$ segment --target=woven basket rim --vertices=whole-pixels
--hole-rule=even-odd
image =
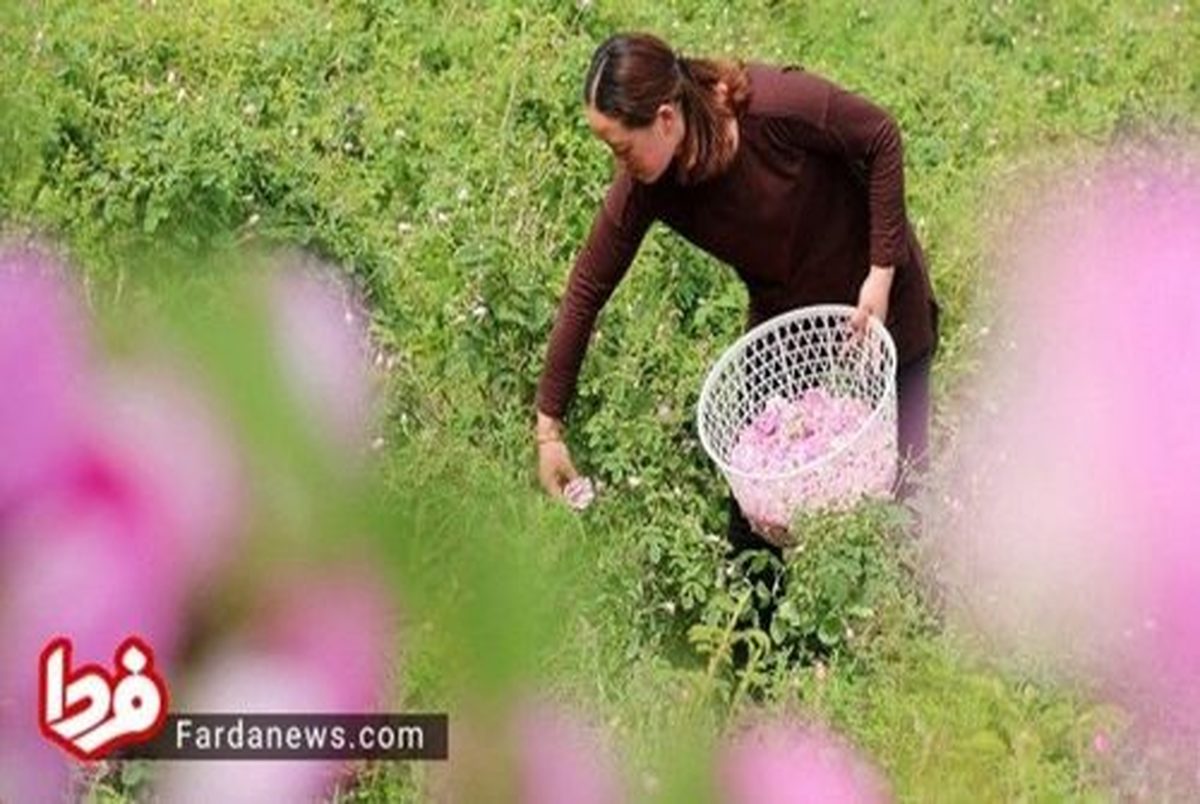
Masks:
[[[761,323],[739,337],[718,359],[707,373],[696,408],[696,424],[701,443],[708,456],[727,475],[751,481],[784,481],[819,468],[825,463],[832,461],[857,442],[860,436],[870,428],[883,413],[884,405],[882,400],[874,406],[870,414],[853,434],[841,445],[789,471],[780,473],[757,473],[736,468],[716,454],[703,421],[703,414],[718,377],[729,363],[765,332],[778,328],[792,321],[823,316],[838,316],[849,319],[856,310],[855,306],[840,304],[820,304],[801,307],[779,314]],[[867,322],[871,332],[879,337],[894,367],[897,359],[894,341],[884,325],[872,315]],[[895,371],[887,376],[883,400],[895,395]]]

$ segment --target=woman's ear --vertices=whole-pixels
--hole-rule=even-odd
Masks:
[[[660,105],[656,111],[656,119],[662,126],[664,133],[670,133],[678,125],[680,117],[679,109],[673,104],[665,103]]]

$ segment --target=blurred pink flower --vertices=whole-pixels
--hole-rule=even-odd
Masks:
[[[59,463],[68,455],[76,435],[75,420],[83,398],[78,389],[85,376],[86,350],[79,307],[62,266],[44,254],[28,248],[0,249],[0,353],[0,493],[0,518],[20,495],[30,493],[54,474]],[[0,521],[0,550],[4,544],[7,532]]]
[[[378,711],[385,698],[394,658],[395,624],[385,590],[366,574],[344,574],[338,577],[301,578],[275,588],[263,613],[239,639],[205,663],[184,691],[181,707],[196,712],[287,713],[367,713]],[[323,800],[347,766],[334,761],[236,761],[164,763],[158,789],[162,800],[176,803],[220,801],[238,803]]]
[[[164,522],[126,472],[104,454],[81,449],[52,486],[5,517],[3,525],[12,537],[0,573],[0,666],[7,668],[0,678],[0,760],[0,799],[18,801],[49,800],[65,781],[65,756],[46,744],[37,727],[37,671],[40,652],[53,637],[64,634],[73,640],[76,663],[96,662],[111,667],[113,650],[129,635],[140,635],[154,647],[162,664],[169,665],[180,634],[183,592],[177,569],[159,536]]]
[[[368,372],[367,325],[366,312],[357,301],[347,281],[337,276],[331,268],[301,258],[275,277],[271,289],[270,309],[278,354],[290,389],[311,421],[311,426],[333,445],[347,452],[355,452],[365,447],[372,414],[372,398]]]
[[[0,666],[9,669],[0,675],[0,800],[35,801],[61,797],[66,757],[45,743],[37,728],[37,669],[40,652],[54,636],[71,638],[76,662],[111,665],[113,651],[129,635],[139,635],[151,645],[168,673],[181,637],[189,585],[216,566],[234,529],[237,478],[229,441],[211,414],[180,381],[129,371],[105,383],[88,361],[82,309],[75,303],[66,270],[33,251],[7,251],[0,260],[0,416],[0,496]]]
[[[597,732],[570,713],[543,703],[528,706],[518,711],[514,725],[517,750],[519,801],[523,804],[556,804],[569,801],[573,804],[611,804],[625,800],[619,771],[614,759],[603,745]]]
[[[875,769],[839,739],[819,728],[798,723],[778,720],[758,724],[739,734],[723,749],[718,766],[721,800],[730,804],[873,804],[892,800],[886,784]]]
[[[244,470],[227,422],[209,400],[183,377],[180,369],[164,364],[110,371],[97,392],[99,399],[91,417],[90,430],[103,442],[106,453],[117,458],[165,522],[159,536],[171,551],[170,561],[185,575],[189,588],[211,580],[215,572],[232,559],[244,504]]]
[[[22,699],[11,698],[0,700],[0,802],[28,802],[32,804],[59,804],[67,799],[70,766],[64,753],[40,736],[30,703]]]
[[[998,330],[1000,349],[985,356],[978,405],[964,421],[961,462],[948,497],[966,502],[939,535],[972,622],[997,636],[1006,652],[1031,654],[1059,669],[1104,684],[1113,695],[1168,731],[1193,729],[1200,716],[1200,595],[1200,496],[1195,493],[1200,471],[1200,271],[1200,176],[1182,160],[1138,157],[1101,166],[1084,186],[1074,183],[1043,197],[1027,217],[1032,223],[1010,241],[1008,280]]]
[[[274,654],[285,656],[319,675],[327,686],[322,712],[372,712],[387,697],[394,667],[392,662],[398,627],[387,589],[367,570],[335,569],[324,572],[321,576],[289,581],[267,594],[267,612],[256,624],[255,640]]]
[[[500,702],[459,703],[450,730],[449,761],[436,767],[426,780],[422,799],[443,804],[470,804],[482,800],[523,804],[616,804],[627,800],[625,782],[618,764],[601,730],[575,712],[556,703],[538,699],[519,699]]]
[[[205,662],[187,688],[181,705],[186,711],[256,713],[320,712],[327,701],[329,686],[321,672],[308,667],[288,656],[245,646],[231,649]],[[331,761],[218,760],[202,762],[158,762],[157,799],[178,804],[222,801],[231,804],[252,804],[256,802],[320,801],[338,776],[339,765]]]

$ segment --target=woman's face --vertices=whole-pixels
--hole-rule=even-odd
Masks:
[[[660,106],[653,120],[647,125],[635,128],[629,128],[615,118],[609,117],[590,105],[586,109],[588,123],[594,134],[611,148],[616,159],[633,178],[642,183],[654,183],[668,167],[683,138],[684,132],[683,119],[675,105],[665,104]]]

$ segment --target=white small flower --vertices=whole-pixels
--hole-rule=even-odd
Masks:
[[[627,482],[630,488],[637,488],[642,484],[642,480],[638,475],[633,475],[628,478]]]
[[[397,229],[398,233],[403,234],[407,234],[413,230],[413,225],[410,223],[405,221],[401,221],[397,223]]]
[[[371,446],[373,450],[378,451],[382,449],[385,445],[385,439],[381,436],[375,438],[372,442]]]
[[[251,117],[255,115],[258,110],[254,103],[247,103],[243,106],[242,111],[243,115],[247,117]]]
[[[456,197],[459,202],[464,202],[468,199],[470,194],[468,188],[462,187],[457,191]]]
[[[487,316],[488,312],[487,306],[481,303],[474,306],[471,311],[472,316],[477,320],[480,320]]]
[[[260,215],[257,213],[253,213],[248,219],[245,226],[252,227],[258,224],[260,220]]]

